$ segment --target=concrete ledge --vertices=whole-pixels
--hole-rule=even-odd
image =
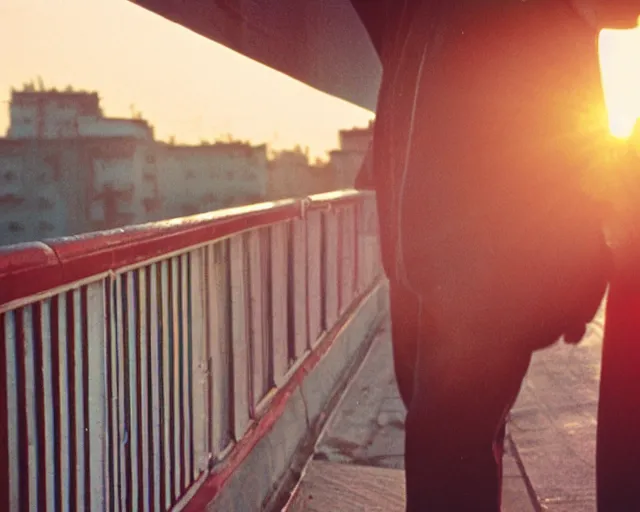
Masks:
[[[273,425],[257,443],[217,493],[215,497],[206,507],[207,511],[235,512],[262,511],[278,493],[288,475],[297,455],[314,442],[335,401],[364,357],[385,314],[388,301],[388,284],[383,281],[366,296],[355,310],[350,312],[350,317],[343,320],[343,325],[326,352],[288,397],[282,413]]]

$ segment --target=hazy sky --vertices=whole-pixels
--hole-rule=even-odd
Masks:
[[[226,133],[255,142],[266,142],[277,148],[292,147],[296,144],[310,147],[313,155],[322,156],[325,151],[337,147],[337,133],[339,129],[366,125],[373,115],[367,111],[314,90],[193,33],[125,0],[0,0],[0,135],[5,133],[8,125],[8,102],[11,87],[21,87],[23,83],[41,76],[46,86],[63,88],[70,84],[78,88],[99,91],[106,116],[129,117],[132,103],[156,129],[156,137],[165,140],[174,134],[178,142],[194,143]]]

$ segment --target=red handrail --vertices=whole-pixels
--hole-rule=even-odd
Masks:
[[[135,265],[247,230],[302,217],[307,209],[316,209],[356,202],[365,194],[351,189],[313,196],[306,199],[291,199],[234,208],[181,218],[62,238],[9,246],[0,249],[0,308],[12,302],[111,271]]]

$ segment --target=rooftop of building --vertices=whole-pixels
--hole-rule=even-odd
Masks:
[[[253,145],[249,142],[233,141],[229,142],[219,141],[212,143],[203,143],[198,145],[176,144],[162,141],[158,141],[159,146],[165,150],[173,152],[196,153],[227,153],[244,152],[247,154],[252,154],[256,152],[266,152],[267,146],[266,144]]]

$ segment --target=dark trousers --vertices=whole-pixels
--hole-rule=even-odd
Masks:
[[[417,296],[396,283],[391,283],[391,308],[394,366],[400,394],[407,407],[405,457],[407,496],[406,512],[500,511],[502,468],[506,417],[516,398],[531,358],[531,350],[510,350],[503,347],[518,347],[518,344],[500,344],[501,350],[491,350],[491,340],[470,340],[462,345],[444,335],[439,335],[429,326],[429,312],[423,308]]]

